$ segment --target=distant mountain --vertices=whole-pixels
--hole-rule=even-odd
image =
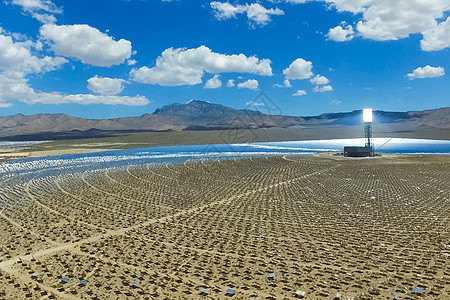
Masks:
[[[298,128],[334,126],[353,126],[361,124],[361,110],[341,113],[329,113],[316,116],[303,117],[274,115],[269,115],[253,110],[240,110],[199,100],[194,100],[184,104],[177,103],[161,107],[151,114],[145,114],[141,116],[109,119],[85,119],[62,114],[44,114],[26,115],[18,114],[4,117],[0,117],[0,138],[5,139],[12,137],[35,135],[52,138],[69,138],[83,136],[99,136],[116,132],[155,131],[205,130],[263,128],[278,127],[285,128],[294,126]],[[432,128],[445,129],[450,129],[450,107],[431,110],[400,112],[374,111],[374,122],[380,124],[393,124],[398,128],[406,128],[410,130],[424,126]]]
[[[373,112],[374,123],[382,124],[385,123],[392,123],[409,122],[418,126],[423,125],[439,128],[450,128],[450,107],[437,109],[420,111],[398,112],[376,111]],[[323,122],[332,125],[342,125],[349,126],[361,124],[361,120],[362,110],[356,110],[351,112],[337,113],[329,113],[311,117],[304,117],[305,120],[310,121],[314,120]]]

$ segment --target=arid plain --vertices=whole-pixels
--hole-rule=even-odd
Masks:
[[[403,156],[399,155],[369,159],[338,159],[314,156],[261,158],[187,163],[180,165],[136,166],[60,175],[20,182],[11,177],[0,179],[0,299],[293,299],[297,298],[314,299],[450,299],[450,156]]]

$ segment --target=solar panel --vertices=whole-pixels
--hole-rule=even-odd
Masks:
[[[227,289],[226,292],[226,294],[233,295],[237,292],[233,289]]]
[[[87,284],[87,280],[79,280],[79,285],[86,285]]]
[[[139,282],[137,281],[133,281],[129,284],[132,286],[138,286],[139,284]]]

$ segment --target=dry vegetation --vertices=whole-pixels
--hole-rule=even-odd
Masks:
[[[265,158],[193,163],[181,165],[132,167],[49,177],[15,184],[13,178],[0,179],[0,254],[0,299],[248,299],[351,299],[414,299],[450,299],[450,156],[404,157],[342,160],[312,157],[290,158]]]

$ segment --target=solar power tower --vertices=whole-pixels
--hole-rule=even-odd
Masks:
[[[364,109],[363,112],[364,131],[365,139],[365,147],[357,146],[344,146],[344,156],[349,157],[374,157],[374,145],[372,139],[372,132],[373,114],[372,109]]]
[[[374,146],[372,140],[372,131],[373,117],[373,113],[372,109],[364,109],[363,112],[364,129],[365,137],[365,147],[370,148],[371,157],[372,155],[373,157],[374,150]]]

